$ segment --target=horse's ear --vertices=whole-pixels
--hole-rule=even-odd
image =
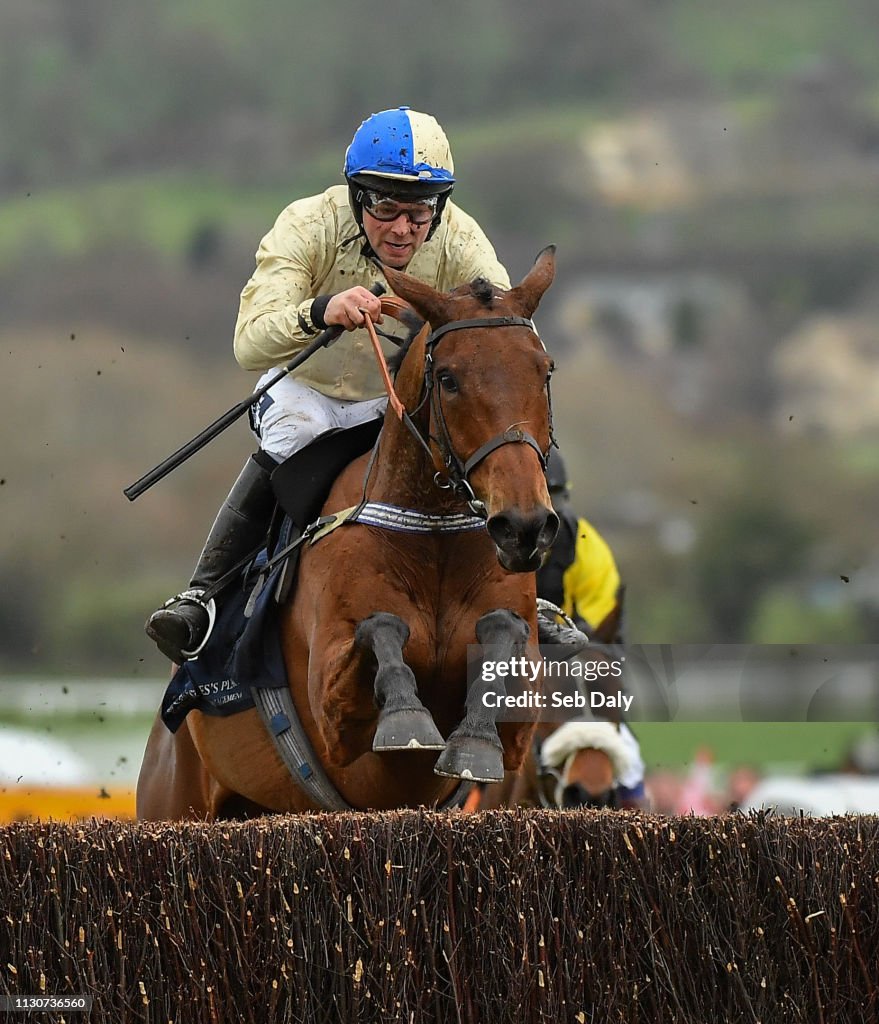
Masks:
[[[448,300],[447,296],[424,283],[405,273],[383,266],[382,271],[395,294],[409,302],[418,314],[434,327],[438,326],[448,321],[449,317],[447,313]]]
[[[523,280],[507,294],[520,308],[524,316],[530,318],[536,309],[543,295],[552,283],[555,272],[555,245],[549,245],[539,253],[532,268]]]

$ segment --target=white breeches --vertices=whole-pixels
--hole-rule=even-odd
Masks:
[[[343,400],[329,397],[287,375],[276,384],[252,406],[250,415],[251,427],[259,440],[260,447],[280,462],[299,450],[330,429],[356,426],[382,415],[387,403],[387,396],[361,401]],[[266,384],[279,371],[271,370],[262,376],[257,384],[257,388]]]

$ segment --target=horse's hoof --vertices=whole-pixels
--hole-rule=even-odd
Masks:
[[[426,709],[406,709],[385,714],[380,717],[373,742],[373,751],[378,752],[409,750],[444,750],[446,743],[429,713]]]
[[[501,748],[490,741],[473,737],[453,738],[447,743],[434,768],[434,772],[439,775],[458,778],[469,781],[490,783],[504,781],[503,752]]]

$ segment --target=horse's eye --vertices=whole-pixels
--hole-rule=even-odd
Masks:
[[[458,384],[456,379],[452,373],[446,370],[442,370],[437,374],[437,378],[443,390],[448,393],[453,394],[458,392]]]

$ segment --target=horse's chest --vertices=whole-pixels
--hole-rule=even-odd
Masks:
[[[481,617],[500,608],[509,608],[526,617],[528,601],[524,581],[499,569],[493,546],[484,534],[457,537],[454,544],[407,544],[399,546],[393,556],[387,560],[375,581],[374,602],[383,594],[388,607],[380,610],[392,611],[408,625],[410,634],[404,650],[404,658],[417,675],[447,677],[450,672],[460,673],[466,665],[468,647],[477,644],[476,625]]]

